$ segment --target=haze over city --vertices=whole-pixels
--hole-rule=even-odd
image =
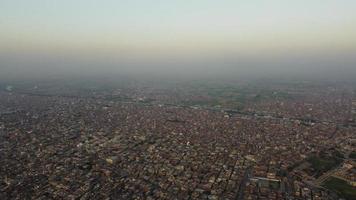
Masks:
[[[16,199],[141,200],[356,200],[356,0],[190,0],[0,0],[0,200]]]
[[[355,74],[356,36],[355,15],[356,2],[349,0],[336,1],[332,0],[292,1],[275,0],[269,1],[225,1],[200,0],[189,2],[175,0],[171,1],[146,0],[142,1],[116,1],[112,0],[100,1],[68,1],[48,1],[34,0],[20,1],[0,1],[0,28],[1,76],[39,74],[104,73],[119,73],[177,75],[229,75],[233,74],[254,75],[306,75],[310,74],[319,76],[352,78]]]

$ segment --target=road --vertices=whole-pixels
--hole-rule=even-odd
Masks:
[[[249,178],[251,175],[252,167],[254,166],[249,166],[246,170],[244,174],[244,176],[239,186],[238,192],[236,198],[234,199],[239,200],[244,200],[244,192],[246,185],[246,184],[249,179]]]

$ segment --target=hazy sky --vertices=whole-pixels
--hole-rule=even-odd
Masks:
[[[201,62],[212,57],[226,58],[232,62],[238,62],[239,58],[264,61],[276,57],[283,60],[279,63],[298,61],[297,63],[309,63],[308,56],[314,55],[313,63],[317,62],[321,67],[324,62],[330,64],[330,60],[324,61],[320,58],[326,56],[337,64],[347,57],[348,69],[352,68],[354,55],[356,51],[356,0],[192,0],[188,1],[182,0],[0,0],[0,51],[3,60],[0,64],[0,68],[11,68],[13,63],[19,59],[25,59],[35,60],[39,57],[50,60],[57,56],[68,56],[73,59],[86,57],[91,62],[95,60],[102,63],[106,59],[110,59],[112,65],[117,61],[130,59],[144,62],[148,59],[169,61],[172,65],[172,59],[180,60],[182,57]],[[17,63],[18,67],[24,63]]]

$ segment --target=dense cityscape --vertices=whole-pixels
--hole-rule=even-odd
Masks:
[[[242,200],[247,199],[272,199],[311,200],[356,199],[356,102],[355,87],[349,84],[315,84],[307,82],[288,83],[230,84],[198,84],[194,83],[174,84],[164,87],[144,83],[121,85],[107,88],[75,87],[39,84],[25,87],[3,83],[0,95],[0,199],[207,199],[211,200],[220,199]]]
[[[196,0],[190,1],[168,0],[0,0],[0,200],[356,200],[356,0],[264,0]]]

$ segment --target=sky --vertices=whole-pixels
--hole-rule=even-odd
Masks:
[[[337,66],[346,73],[355,69],[356,35],[356,0],[300,0],[296,1],[280,0],[195,0],[188,1],[180,0],[11,0],[0,0],[0,72],[13,74],[31,71],[38,73],[60,69],[68,72],[72,69],[98,71],[102,69],[119,71],[133,69],[137,71],[171,70],[180,71],[194,70],[198,72],[203,69],[214,74],[224,63],[226,71],[240,71],[248,72],[254,66],[255,71],[281,70],[285,72],[312,69],[316,72],[324,70],[338,71]]]

